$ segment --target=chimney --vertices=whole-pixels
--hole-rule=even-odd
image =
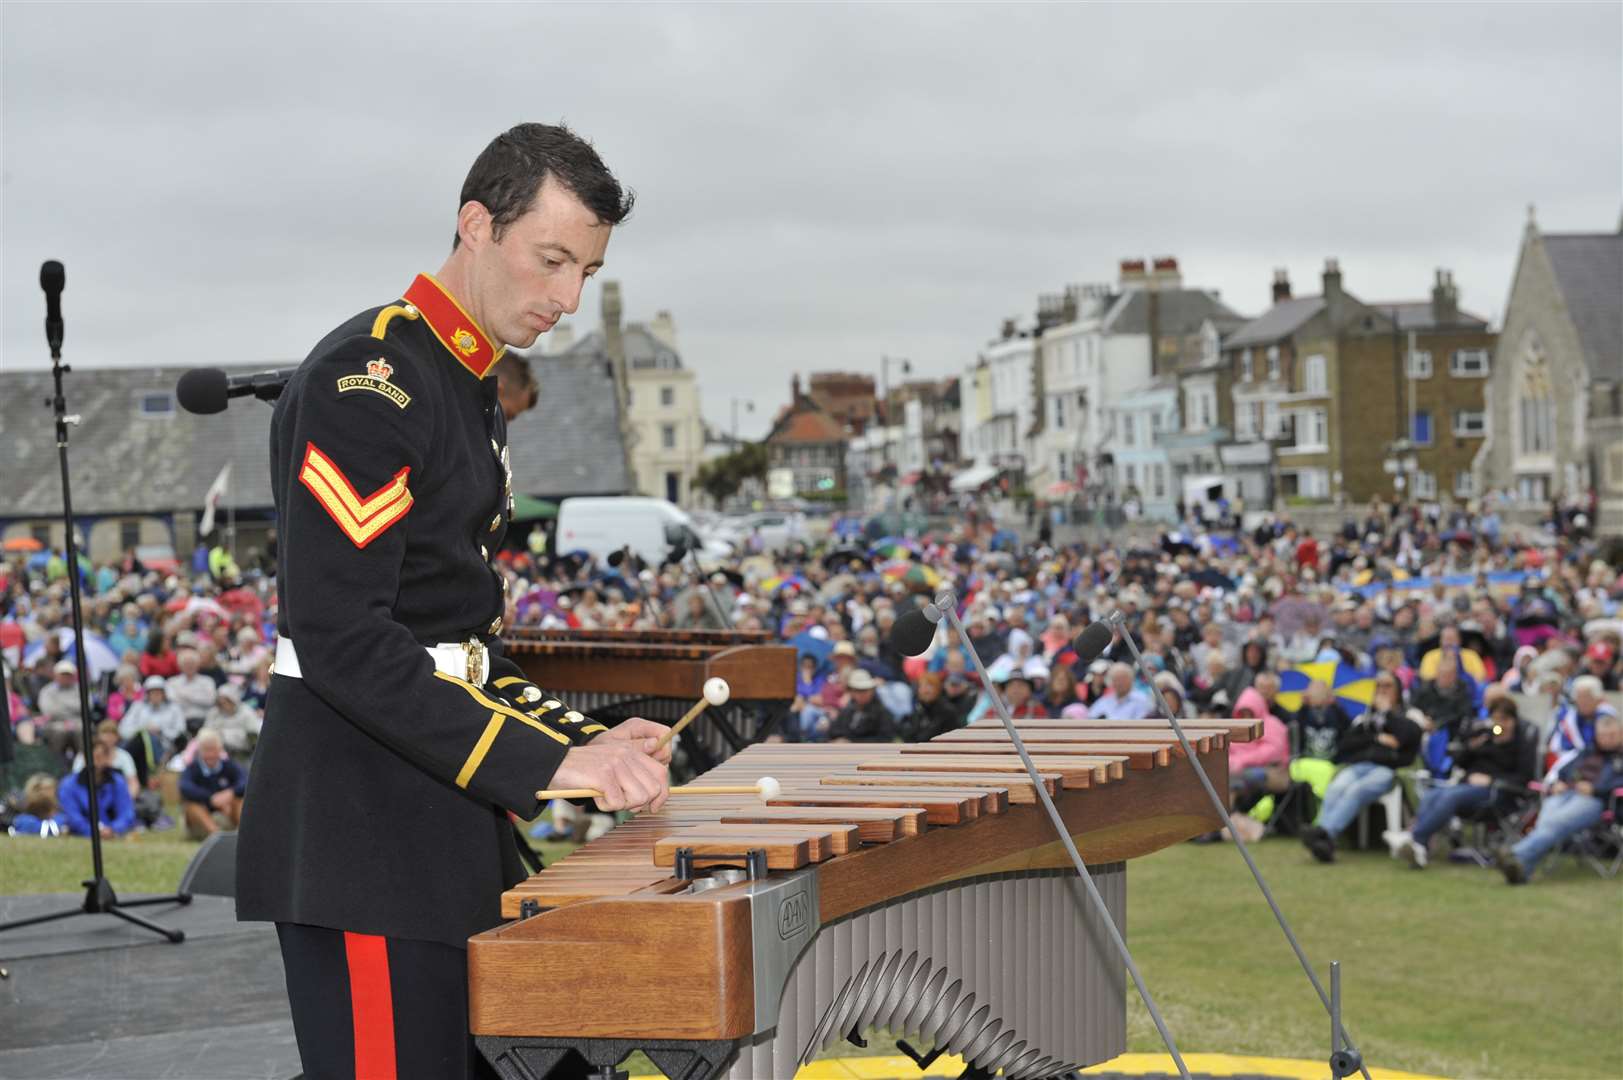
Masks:
[[[1436,272],[1436,279],[1432,292],[1432,309],[1433,321],[1440,326],[1448,326],[1457,323],[1459,314],[1457,293],[1451,271],[1439,268]]]
[[[1148,280],[1144,259],[1121,259],[1119,265],[1119,282],[1121,290],[1144,288]]]
[[[792,375],[791,386],[791,404],[798,404],[802,397],[801,385],[799,373],[797,372]]]
[[[1150,283],[1152,288],[1163,289],[1181,289],[1181,276],[1176,258],[1166,256],[1153,258],[1153,271]]]
[[[1274,272],[1272,287],[1272,301],[1276,304],[1292,298],[1291,287],[1286,268],[1277,268]]]
[[[573,324],[561,323],[553,328],[548,334],[547,350],[548,354],[558,354],[568,350],[574,343]]]
[[[1327,257],[1322,274],[1322,293],[1331,325],[1337,328],[1341,326],[1341,317],[1345,302],[1345,295],[1342,288],[1342,275],[1336,257]]]
[[[1062,310],[1063,320],[1068,323],[1077,321],[1079,313],[1079,303],[1080,287],[1072,285],[1065,288]]]
[[[1008,340],[1014,337],[1016,333],[1016,320],[1013,318],[1005,318],[1002,323],[1001,330],[1001,340]]]
[[[649,326],[650,333],[664,345],[674,351],[679,351],[676,340],[676,333],[672,316],[668,310],[659,310]]]

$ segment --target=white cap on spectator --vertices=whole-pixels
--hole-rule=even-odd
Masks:
[[[878,683],[871,673],[860,667],[855,667],[846,675],[846,684],[848,689],[856,691],[877,689]]]
[[[1050,667],[1040,656],[1030,656],[1025,662],[1020,673],[1029,680],[1036,681],[1046,681],[1050,675]]]
[[[66,660],[60,660],[54,666],[52,671],[56,674],[77,674],[77,669],[72,661]]]
[[[166,690],[166,681],[162,676],[156,675],[152,675],[147,677],[143,684],[144,690]]]

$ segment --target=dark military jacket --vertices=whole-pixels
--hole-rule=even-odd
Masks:
[[[568,749],[604,729],[529,683],[499,651],[504,579],[490,562],[503,541],[513,504],[504,420],[492,371],[502,353],[432,276],[420,275],[399,302],[359,314],[328,334],[301,365],[276,404],[271,433],[271,472],[279,525],[279,635],[294,642],[302,678],[274,675],[252,766],[238,845],[238,918],[281,921],[456,944],[499,922],[499,894],[523,877],[506,810],[530,819],[541,811],[534,792],[545,787]],[[461,679],[437,670],[424,646],[471,640],[487,644],[490,670]]]

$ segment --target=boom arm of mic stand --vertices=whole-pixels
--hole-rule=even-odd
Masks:
[[[1276,920],[1327,1011],[1331,1011],[1335,1025],[1340,1026],[1339,1010],[1332,1010],[1332,1001],[1322,985],[1246,845],[1234,828],[1225,800],[1220,798],[1184,733],[1181,725],[1168,707],[1159,689],[1151,678],[1149,684],[1156,706],[1169,722],[1186,758],[1194,768],[1198,778],[1241,854],[1258,886],[1272,910]],[[1143,672],[1142,656],[1124,624],[1124,618],[1118,610],[1105,619],[1116,628],[1133,657],[1138,671]],[[1340,1027],[1342,1042],[1350,1052],[1359,1053],[1344,1028]],[[1371,1080],[1368,1070],[1361,1062],[1359,1068],[1364,1080]]]
[[[1160,1035],[1183,1080],[1189,1080],[1190,1075],[1172,1036],[1121,934],[1109,912],[1077,848],[1015,726],[1006,704],[994,686],[975,649],[966,650],[990,697],[992,704],[1027,772],[1037,794],[1075,868],[1115,948],[1121,956]],[[935,603],[964,642],[970,639],[957,615],[955,598],[945,593]]]

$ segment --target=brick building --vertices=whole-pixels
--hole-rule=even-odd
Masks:
[[[1275,273],[1272,308],[1224,339],[1223,356],[1231,389],[1225,417],[1239,444],[1270,445],[1274,497],[1361,501],[1397,490],[1387,460],[1412,461],[1413,485],[1424,499],[1470,487],[1469,468],[1482,434],[1483,389],[1495,339],[1484,320],[1459,310],[1451,275],[1440,270],[1430,301],[1366,303],[1345,290],[1337,260],[1329,259],[1322,270],[1320,295],[1295,297],[1285,272]],[[1403,362],[1411,347],[1417,356],[1411,368]]]

